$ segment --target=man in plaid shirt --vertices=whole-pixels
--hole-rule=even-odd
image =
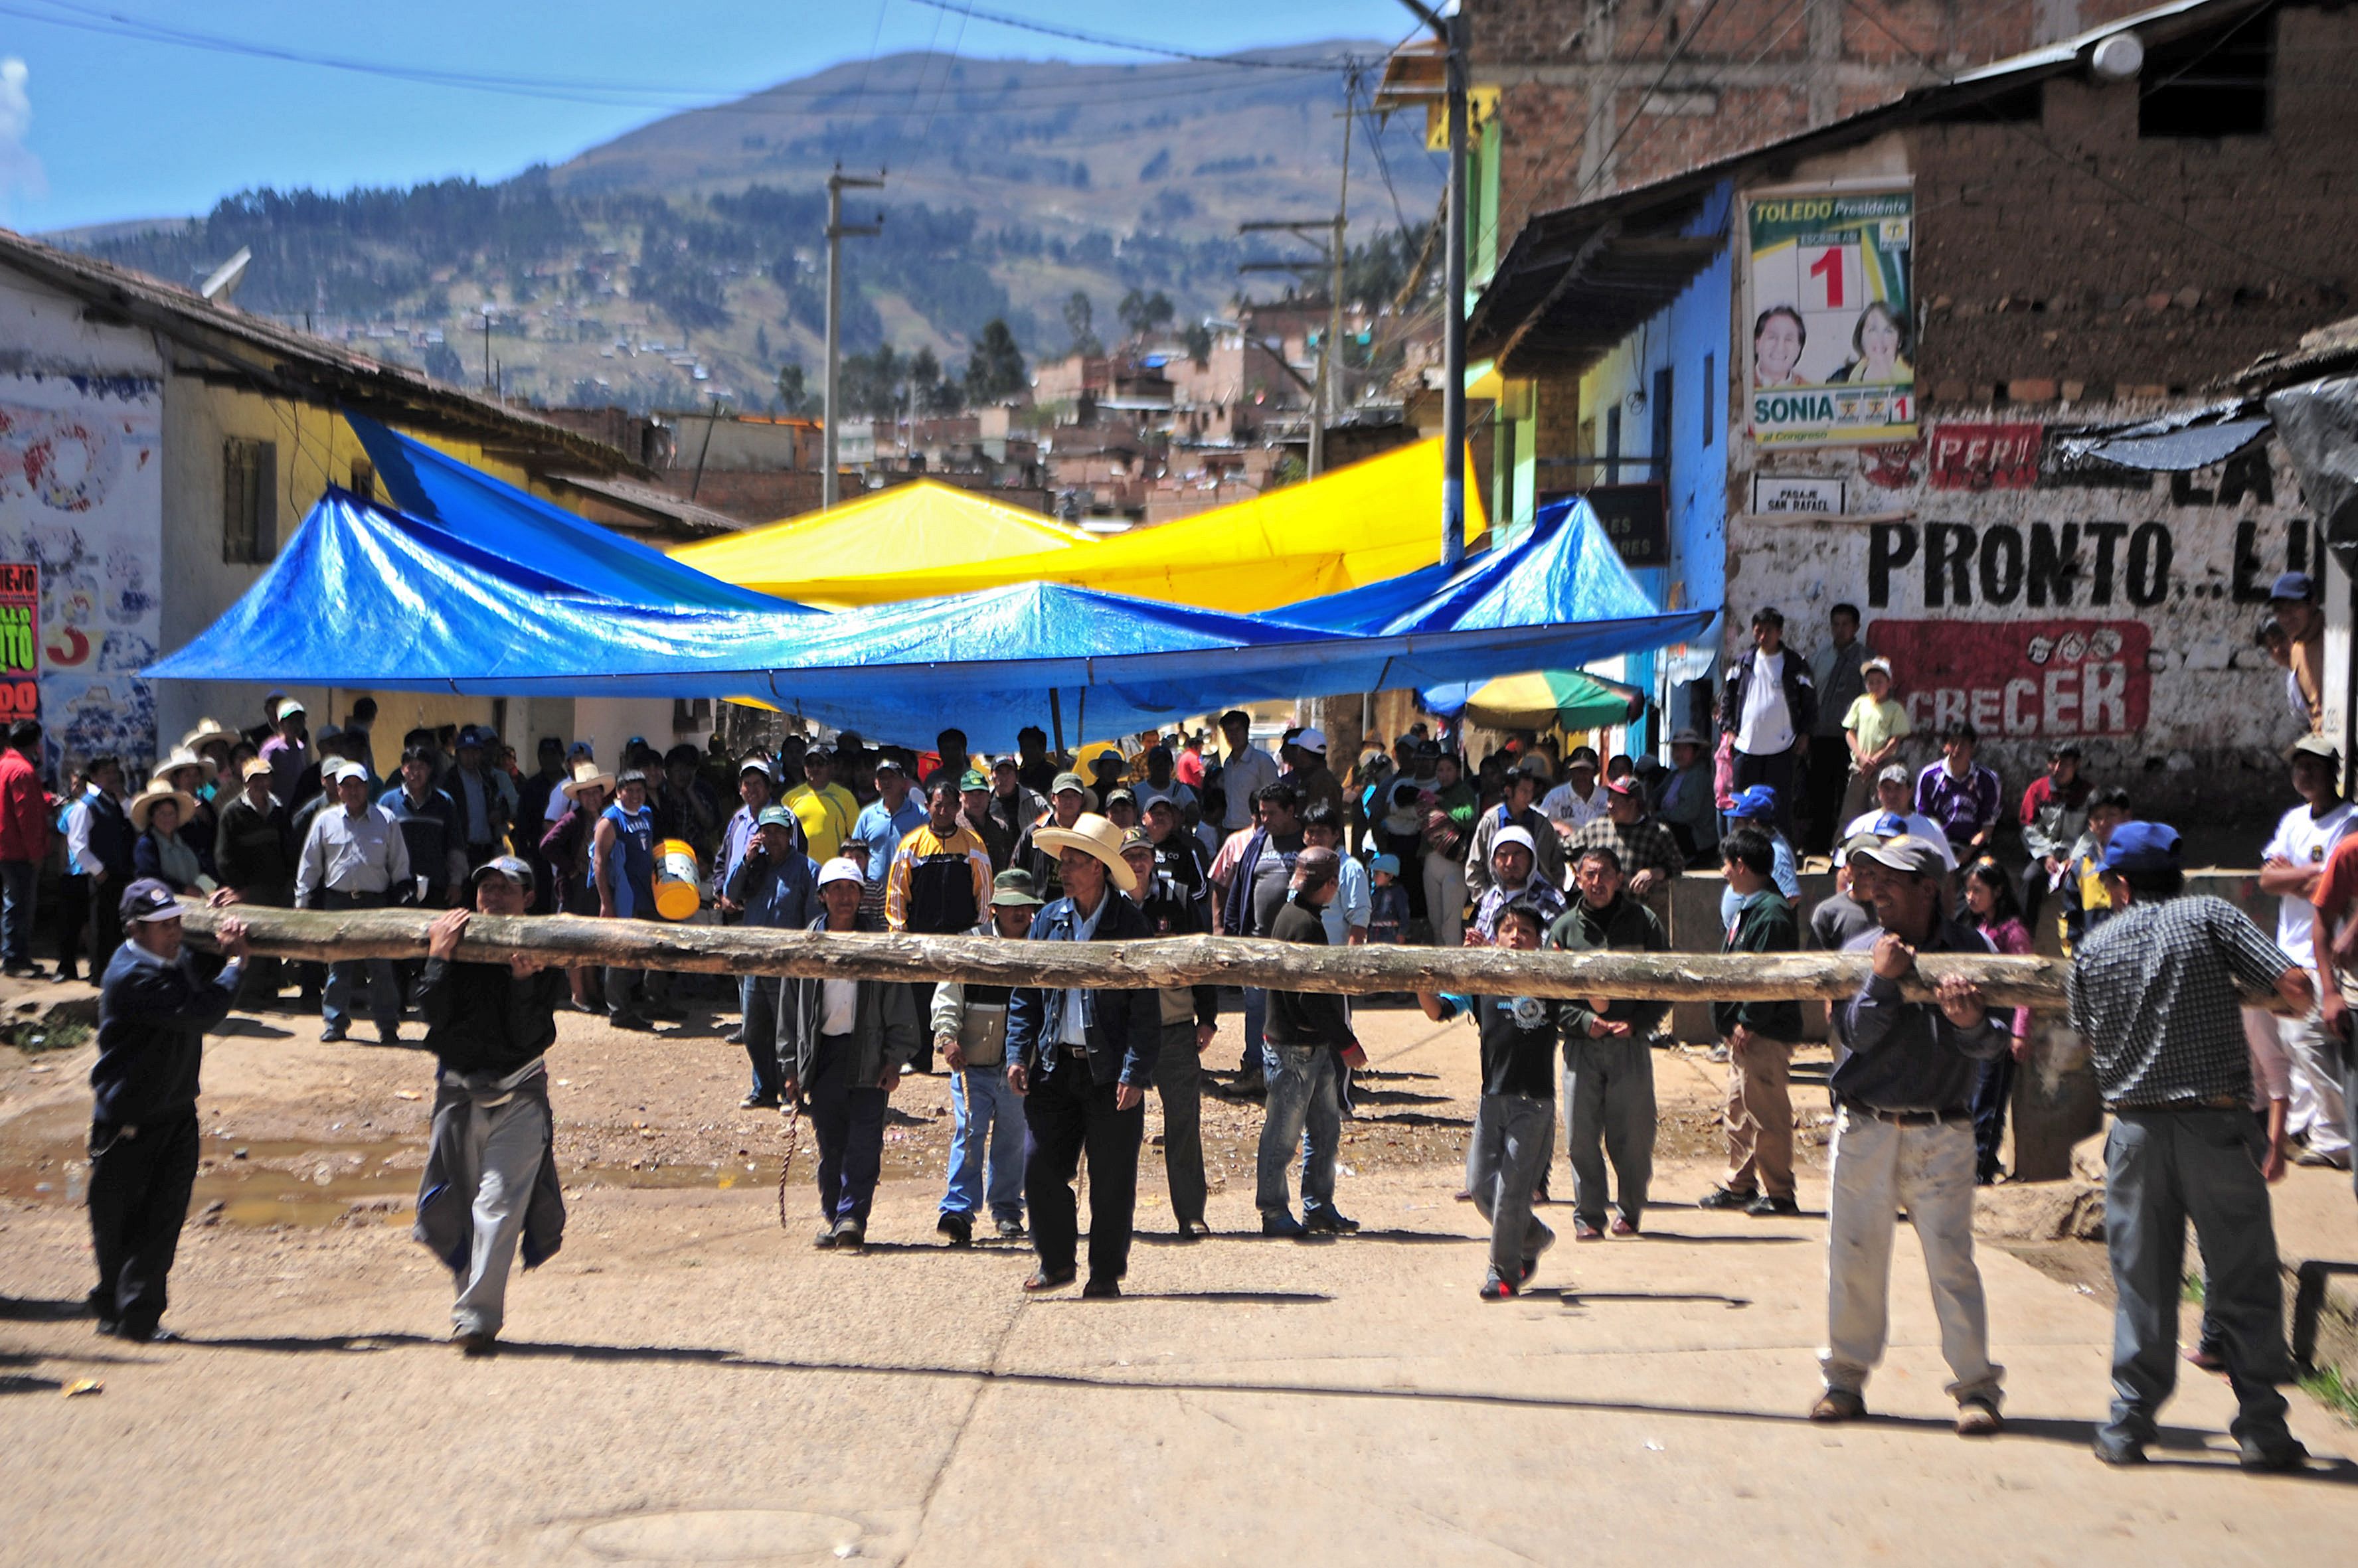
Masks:
[[[1603,784],[1607,798],[1607,816],[1574,830],[1566,841],[1565,859],[1575,862],[1583,850],[1595,846],[1613,849],[1628,876],[1623,892],[1642,900],[1684,870],[1684,858],[1672,833],[1649,811],[1642,787],[1632,775]]]
[[[2301,1016],[2313,1005],[2309,976],[2239,910],[2214,896],[2184,896],[2178,833],[2162,823],[2129,822],[2115,829],[2104,850],[2102,876],[2115,913],[2079,945],[2067,987],[2071,1023],[2088,1043],[2101,1093],[2115,1119],[2106,1146],[2106,1244],[2117,1293],[2112,1415],[2095,1441],[2096,1455],[2113,1465],[2141,1464],[2157,1432],[2156,1414],[2174,1389],[2185,1224],[2191,1217],[2206,1269],[2206,1314],[2221,1328],[2227,1370],[2241,1410],[2232,1427],[2246,1470],[2298,1470],[2308,1452],[2286,1427],[2287,1403],[2276,1387],[2294,1378],[2283,1328],[2280,1274],[2267,1186],[2261,1173],[2264,1138],[2249,1110],[2252,1080],[2235,982],[2277,996]]]

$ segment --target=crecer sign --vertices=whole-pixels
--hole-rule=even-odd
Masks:
[[[1877,619],[1869,632],[1875,652],[1891,659],[1898,687],[1918,733],[1937,732],[1953,722],[1969,721],[1985,739],[2123,737],[2141,732],[2147,723],[2151,687],[2147,660],[2152,633],[2142,622],[2062,620],[1993,622]]]

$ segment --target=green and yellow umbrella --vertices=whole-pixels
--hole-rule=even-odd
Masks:
[[[1468,723],[1498,730],[1561,728],[1570,731],[1595,730],[1627,723],[1644,711],[1645,697],[1639,688],[1575,670],[1537,671],[1498,677],[1483,682],[1436,688],[1422,694],[1428,710],[1460,719]]]

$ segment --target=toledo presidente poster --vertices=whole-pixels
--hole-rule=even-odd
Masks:
[[[1747,193],[1749,424],[1757,445],[1766,448],[1881,443],[1912,439],[1918,434],[1911,274],[1913,190],[1887,185],[1874,189],[1824,188]]]

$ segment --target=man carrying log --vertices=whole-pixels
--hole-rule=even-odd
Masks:
[[[1070,1284],[1076,1275],[1077,1206],[1072,1184],[1086,1148],[1091,1182],[1090,1275],[1082,1294],[1093,1298],[1119,1297],[1130,1244],[1139,1154],[1143,1136],[1143,1093],[1154,1076],[1162,1037],[1161,1006],[1155,990],[1055,989],[1019,986],[1011,997],[1008,1030],[1009,1077],[1024,1104],[1030,1135],[1025,1183],[1039,1265],[1023,1288],[1035,1293]],[[1030,929],[1033,941],[1111,941],[1142,939],[1150,934],[1142,913],[1124,895],[1137,892],[1137,879],[1120,855],[1120,832],[1104,816],[1083,813],[1068,827],[1040,827],[1032,837],[1041,851],[1056,855],[1063,894],[1044,907]]]
[[[565,970],[524,953],[503,962],[461,962],[457,950],[473,912],[500,918],[525,915],[536,883],[534,870],[517,856],[501,855],[474,869],[464,883],[474,907],[449,910],[433,922],[417,997],[427,1025],[427,1044],[438,1059],[430,1148],[421,1183],[413,1235],[449,1268],[456,1285],[452,1340],[470,1357],[495,1354],[509,1272],[521,1242],[525,1268],[535,1268],[560,1247],[566,1214],[554,1154],[545,1053],[556,1041],[555,1011],[568,991]]]

